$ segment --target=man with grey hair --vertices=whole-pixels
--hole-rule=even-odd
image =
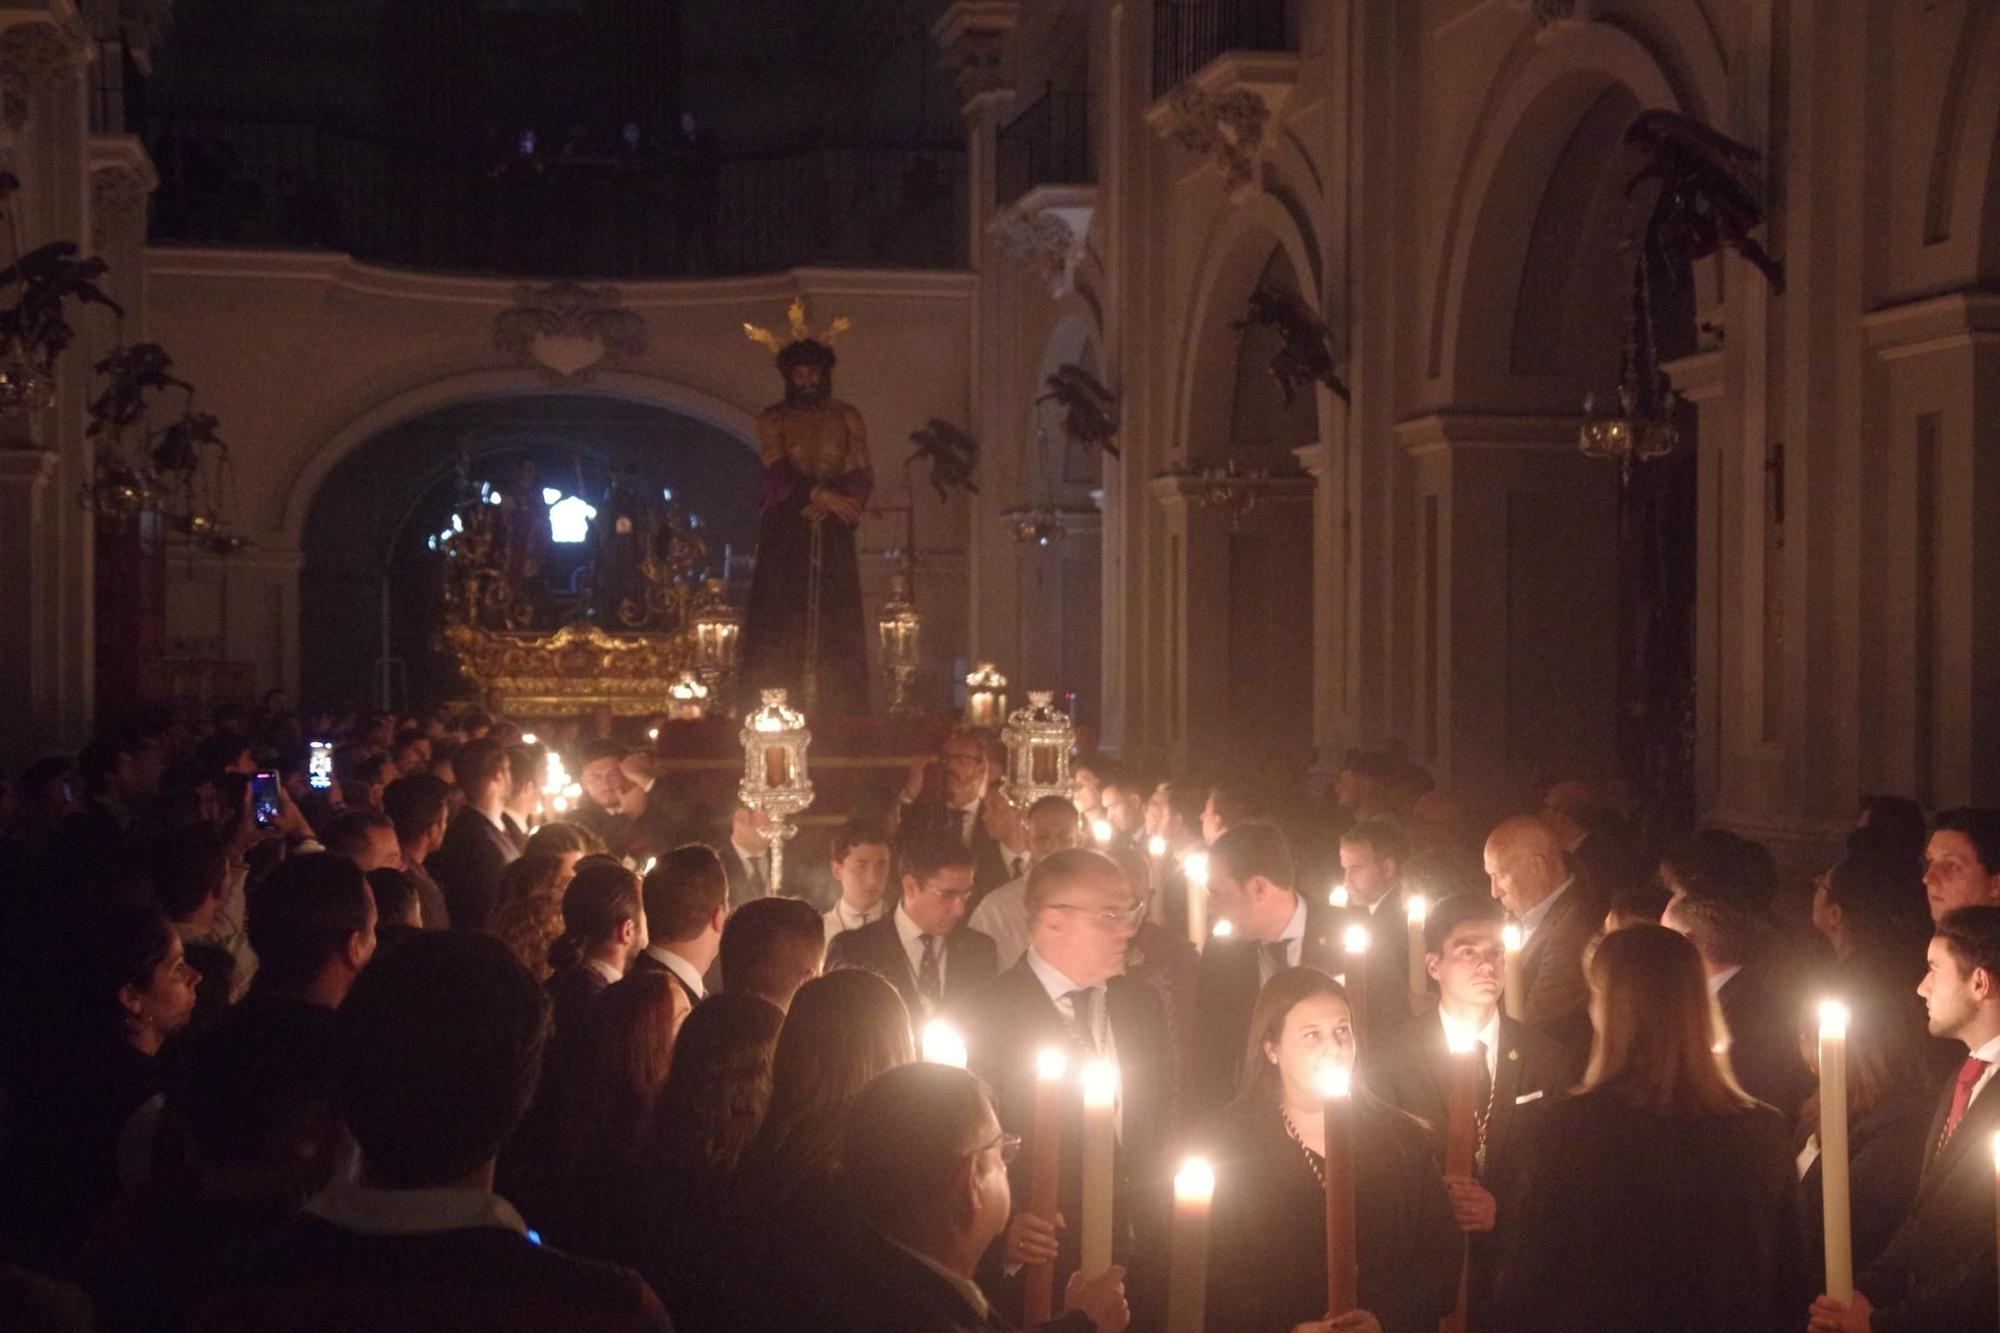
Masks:
[[[1519,1011],[1526,1023],[1574,1050],[1588,1048],[1591,1034],[1583,956],[1599,920],[1570,872],[1557,834],[1535,815],[1505,820],[1490,833],[1483,854],[1492,895],[1502,903],[1522,935],[1520,969],[1524,992]]]
[[[1099,852],[1074,848],[1051,853],[1030,870],[1024,890],[1030,942],[1021,959],[965,1003],[962,1018],[971,1069],[991,1083],[1002,1128],[1024,1136],[1031,1129],[1038,1060],[1043,1050],[1061,1053],[1073,1075],[1087,1061],[1105,1061],[1117,1067],[1117,1150],[1114,1160],[1114,1260],[1123,1263],[1135,1255],[1156,1275],[1165,1261],[1166,1202],[1153,1183],[1164,1178],[1165,1131],[1172,1121],[1173,1053],[1163,1008],[1156,992],[1124,976],[1126,951],[1144,907],[1121,868]],[[1080,1098],[1066,1100],[1061,1194],[1053,1217],[1017,1210],[1001,1253],[988,1257],[988,1291],[1014,1291],[1010,1277],[1025,1265],[1054,1261],[1058,1281],[1077,1270],[1080,1259],[1082,1122]],[[1014,1187],[1026,1189],[1024,1161]]]
[[[969,923],[972,928],[992,937],[998,949],[998,966],[1003,971],[1013,965],[1026,952],[1029,942],[1029,925],[1026,904],[1027,871],[991,891],[974,908]],[[1029,868],[1053,853],[1077,846],[1081,821],[1074,803],[1064,797],[1051,795],[1033,802],[1023,818]]]

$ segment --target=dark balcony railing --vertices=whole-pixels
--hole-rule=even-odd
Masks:
[[[621,155],[607,149],[532,153],[439,148],[316,121],[181,114],[151,145],[162,183],[153,201],[151,236],[156,242],[325,248],[377,262],[438,270],[560,277],[680,277],[759,273],[804,265],[952,267],[964,264],[963,146],[956,143],[871,142],[839,145],[790,142]]]
[[[1009,205],[1038,185],[1080,185],[1094,183],[1087,93],[1080,91],[1058,91],[1052,83],[1045,92],[996,134],[996,196],[1000,205]]]
[[[1294,49],[1288,18],[1289,0],[1154,0],[1154,34],[1153,89],[1155,99],[1166,95],[1218,56],[1227,51],[1284,51]]]

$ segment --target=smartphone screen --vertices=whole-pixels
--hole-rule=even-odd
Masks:
[[[323,740],[311,740],[309,744],[308,783],[313,790],[330,790],[333,784],[333,769],[332,742]]]
[[[251,787],[251,801],[253,816],[258,826],[266,828],[276,827],[280,814],[278,774],[270,771],[260,771],[253,776]]]

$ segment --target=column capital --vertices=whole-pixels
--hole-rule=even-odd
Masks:
[[[1013,91],[1006,86],[1003,65],[1005,35],[1019,23],[1019,0],[955,0],[931,28],[932,37],[952,61],[963,113],[969,118],[985,113],[998,102],[1011,98]]]
[[[88,147],[88,170],[91,238],[93,249],[103,250],[116,224],[130,220],[136,215],[143,219],[144,202],[159,183],[153,163],[139,139],[132,135],[93,135]]]
[[[13,132],[25,127],[35,95],[55,80],[81,68],[94,56],[94,41],[71,0],[46,0],[43,4],[19,3],[0,7],[0,123]]]

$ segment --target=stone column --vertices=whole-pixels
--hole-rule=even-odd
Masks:
[[[1475,800],[1514,801],[1529,781],[1559,770],[1601,773],[1614,769],[1618,623],[1616,470],[1581,457],[1574,418],[1449,414],[1404,421],[1396,430],[1414,469],[1417,603],[1414,756],[1433,770],[1438,782]]]
[[[0,678],[16,688],[10,698],[24,702],[30,726],[13,729],[0,746],[24,754],[72,748],[85,738],[93,718],[93,569],[90,518],[77,501],[90,472],[84,429],[90,367],[89,347],[75,347],[57,364],[54,406],[0,421],[0,538],[8,547],[5,635],[0,637]],[[12,204],[17,243],[24,252],[50,240],[69,239],[88,245],[84,200],[87,93],[83,71],[94,44],[69,3],[44,0],[0,8],[0,166],[22,182]]]

